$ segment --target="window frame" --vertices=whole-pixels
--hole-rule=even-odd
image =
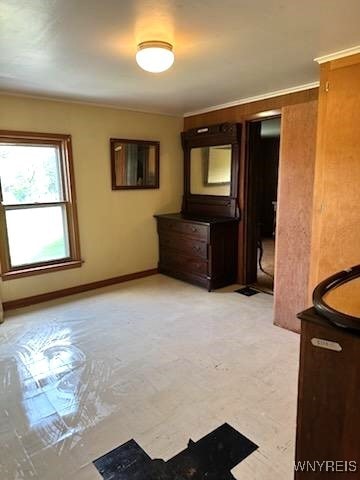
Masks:
[[[81,258],[78,221],[72,151],[72,140],[71,135],[67,134],[40,133],[0,130],[0,144],[7,143],[20,144],[57,146],[59,155],[61,175],[61,184],[63,191],[63,199],[58,202],[43,202],[26,204],[4,205],[2,201],[2,194],[0,191],[0,255],[1,275],[2,281],[33,275],[67,269],[80,267],[83,262]],[[40,208],[54,205],[63,205],[65,209],[66,213],[67,239],[69,247],[69,257],[17,266],[11,266],[9,244],[5,213],[7,209],[13,209]]]

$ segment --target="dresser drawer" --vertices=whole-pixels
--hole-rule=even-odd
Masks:
[[[159,238],[159,272],[206,288],[210,291],[234,283],[236,279],[237,269],[237,243],[238,219],[191,217],[186,217],[181,212],[161,215],[156,215],[157,227]]]
[[[175,232],[192,237],[192,238],[207,241],[208,233],[208,228],[206,225],[202,225],[194,223],[173,220],[167,219],[160,219],[158,224],[159,232]]]
[[[208,253],[207,243],[189,237],[181,234],[173,233],[162,233],[161,231],[159,238],[160,248],[169,248],[178,250],[178,251],[190,256],[194,256],[202,258],[207,260],[207,251]]]
[[[183,272],[190,272],[202,276],[206,276],[208,272],[208,265],[207,261],[195,256],[186,255],[180,254],[176,251],[163,248],[160,252],[160,266],[168,269],[177,270]]]

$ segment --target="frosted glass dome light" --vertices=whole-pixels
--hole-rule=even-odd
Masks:
[[[138,50],[136,56],[136,60],[138,65],[144,70],[153,73],[157,73],[162,72],[170,68],[174,62],[174,56],[173,49],[172,45],[166,42],[158,41],[149,41],[147,42],[143,42],[138,45]]]

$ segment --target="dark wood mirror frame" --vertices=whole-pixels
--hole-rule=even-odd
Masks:
[[[111,172],[112,186],[112,190],[126,190],[149,189],[159,189],[159,179],[160,149],[160,142],[158,141],[139,140],[131,139],[127,139],[111,138],[110,141]],[[154,182],[150,184],[132,185],[122,185],[117,183],[116,168],[116,162],[115,149],[117,145],[122,143],[125,144],[133,144],[143,146],[153,146],[155,150],[155,167]]]
[[[240,214],[239,210],[238,201],[239,165],[240,154],[241,124],[237,123],[224,123],[205,127],[192,129],[182,132],[182,142],[184,153],[184,192],[182,208],[182,214],[239,218]],[[191,149],[198,147],[206,147],[231,144],[232,148],[231,159],[231,171],[230,192],[229,196],[212,195],[192,194],[190,188],[191,180],[190,176],[191,164],[190,166]]]
[[[327,318],[332,323],[339,327],[356,331],[358,334],[360,331],[360,318],[348,314],[337,310],[327,303],[326,296],[330,291],[339,287],[344,284],[360,278],[360,265],[356,265],[348,269],[341,271],[322,281],[315,289],[313,293],[313,303],[316,311],[321,315]],[[356,291],[355,295],[359,295]]]

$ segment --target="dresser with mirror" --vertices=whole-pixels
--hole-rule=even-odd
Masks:
[[[239,159],[241,130],[241,124],[225,123],[186,131],[182,133],[182,142],[184,154],[184,192],[181,212],[156,215],[159,244],[159,272],[206,288],[210,291],[234,283],[237,276],[238,228],[239,217],[238,198]]]

